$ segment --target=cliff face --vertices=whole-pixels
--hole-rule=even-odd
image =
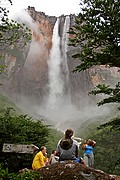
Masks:
[[[31,17],[35,25],[35,28],[31,30],[32,32],[32,39],[31,43],[27,45],[24,49],[20,49],[16,46],[12,47],[5,52],[5,64],[7,67],[4,74],[1,79],[3,86],[1,87],[1,91],[2,91],[9,96],[12,100],[16,102],[20,102],[22,98],[20,96],[26,97],[31,98],[32,98],[32,102],[34,102],[38,104],[40,104],[43,99],[45,95],[49,91],[47,86],[48,82],[48,62],[50,57],[50,53],[52,45],[52,40],[53,30],[57,17],[53,16],[49,16],[42,12],[36,12],[34,7],[28,7],[28,12]],[[60,18],[60,23],[58,28],[60,38],[62,38],[63,33],[63,29],[65,21],[65,17],[63,14]],[[74,20],[74,16],[70,15],[71,20],[70,22],[72,26]]]
[[[32,97],[32,100],[35,100],[35,104],[37,99],[41,100],[40,99],[40,95],[42,98],[42,94],[45,90],[44,88],[47,82],[48,76],[47,74],[48,70],[48,66],[47,61],[49,58],[50,51],[52,44],[52,40],[53,28],[56,21],[56,17],[50,17],[41,12],[36,12],[34,8],[32,7],[28,7],[28,12],[31,17],[33,22],[35,26],[35,28],[31,29],[32,33],[32,39],[31,43],[27,45],[24,49],[20,49],[15,46],[14,47],[10,47],[10,49],[6,50],[5,55],[5,64],[7,67],[5,70],[5,72],[1,78],[1,81],[3,85],[1,86],[1,90],[3,93],[8,95],[14,102],[18,102],[22,101],[22,97],[20,96],[26,96],[29,100],[29,96]]]
[[[53,29],[56,19],[56,17],[51,17],[47,16],[43,13],[36,12],[34,8],[32,8],[28,7],[28,11],[30,15],[35,23],[37,27],[37,29],[33,30],[32,33],[32,41],[30,45],[30,47],[27,58],[26,58],[23,69],[22,88],[22,95],[29,98],[31,95],[33,101],[38,104],[42,101],[42,98],[44,94],[45,94],[47,90],[46,88],[46,84],[48,80],[48,76],[47,74],[48,70],[48,66],[47,61],[49,59],[49,55],[52,44],[52,37]]]
[[[28,105],[28,107],[34,109],[35,106],[40,106],[44,107],[48,103],[48,99],[53,98],[58,102],[60,99],[63,104],[60,104],[60,108],[64,104],[72,104],[78,109],[83,109],[86,105],[91,104],[95,104],[95,97],[88,96],[88,92],[97,84],[106,82],[111,84],[115,84],[119,78],[119,74],[115,68],[110,69],[103,66],[96,67],[86,71],[78,73],[72,73],[73,69],[78,65],[79,61],[72,58],[72,55],[75,53],[76,49],[72,47],[67,47],[69,34],[67,37],[68,28],[68,24],[70,28],[74,23],[75,15],[70,15],[67,17],[63,15],[59,17],[58,33],[57,38],[53,40],[53,34],[55,25],[57,21],[57,17],[53,16],[48,16],[41,12],[36,12],[33,7],[28,7],[27,11],[32,18],[32,20],[35,26],[32,30],[32,40],[25,48],[21,49],[17,48],[17,46],[11,47],[5,53],[5,63],[7,67],[5,71],[1,77],[1,81],[2,85],[0,88],[2,92],[8,96],[15,102],[22,105],[25,109]],[[53,52],[53,42],[55,43],[57,41],[60,43],[56,45],[55,49],[59,48],[59,52],[54,53],[55,60],[54,64],[51,64],[51,55]],[[55,84],[55,87],[53,87],[51,77],[56,71],[56,82],[59,78],[59,85]],[[53,69],[51,73],[50,69],[51,67],[56,64],[59,59],[59,63],[55,70],[53,66]],[[56,90],[56,86],[60,86],[58,91]],[[51,92],[51,97],[49,96]]]

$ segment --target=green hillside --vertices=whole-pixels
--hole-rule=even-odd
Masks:
[[[12,108],[16,111],[12,111],[14,112],[12,113],[19,114],[17,115],[22,114],[24,113],[19,109],[21,108],[19,108],[9,99],[7,97],[0,94],[0,114],[3,114],[7,109],[8,108]]]

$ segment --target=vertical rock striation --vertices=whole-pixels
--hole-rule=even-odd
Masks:
[[[35,26],[32,30],[32,40],[27,46],[22,49],[17,48],[17,46],[11,47],[5,51],[5,57],[4,61],[7,66],[6,70],[1,77],[1,81],[2,85],[0,89],[4,94],[8,96],[15,102],[22,105],[22,107],[30,109],[31,108],[34,112],[34,107],[39,107],[42,105],[43,107],[48,98],[49,94],[49,83],[48,85],[49,77],[49,69],[48,65],[50,60],[50,55],[53,44],[52,40],[53,32],[54,27],[58,17],[53,16],[49,16],[42,12],[36,12],[34,7],[28,7],[27,11],[29,15],[30,15]],[[61,72],[61,76],[64,82],[64,92],[63,96],[64,100],[68,95],[71,103],[79,110],[84,108],[85,106],[97,103],[96,102],[95,97],[88,96],[88,92],[96,85],[100,83],[106,82],[112,84],[116,83],[119,77],[119,74],[115,68],[110,69],[103,66],[98,66],[90,69],[83,72],[77,73],[72,72],[77,65],[80,61],[73,59],[72,56],[76,51],[79,51],[79,49],[68,46],[64,39],[66,38],[65,34],[65,30],[66,16],[62,15],[59,18],[58,32],[60,39],[60,55],[62,59],[60,66]],[[75,18],[75,15],[70,14],[69,17],[69,27],[73,26]],[[69,33],[67,37],[70,37]]]

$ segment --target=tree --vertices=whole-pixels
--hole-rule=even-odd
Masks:
[[[73,72],[79,72],[83,70],[85,70],[95,65],[106,65],[120,67],[120,1],[118,0],[82,0],[80,4],[81,11],[77,17],[76,16],[75,25],[70,29],[69,33],[74,36],[70,39],[70,44],[68,45],[80,47],[80,51],[72,56],[74,57],[72,58],[79,58],[82,62],[77,66]],[[100,93],[104,93],[103,88],[99,86],[97,90],[93,92],[97,94]],[[116,85],[118,91],[116,96],[120,97],[120,86]],[[111,90],[111,88],[106,86],[103,87],[107,90],[106,92]],[[111,101],[105,101],[98,105],[100,105],[110,102]],[[100,91],[101,89],[102,88],[102,91]]]
[[[101,85],[100,84],[95,87],[97,88],[89,93],[94,95],[98,94],[103,93],[109,96],[110,97],[108,97],[104,99],[100,102],[97,103],[98,106],[100,106],[106,103],[112,103],[113,102],[120,103],[120,82],[117,82],[119,83],[115,85],[115,88],[111,88],[110,85],[108,85],[106,86],[105,84]],[[119,107],[118,109],[120,109]]]
[[[94,168],[102,170],[107,173],[112,174],[120,175],[120,155],[119,157],[120,151],[120,145],[119,141],[120,137],[120,117],[116,117],[115,119],[112,119],[108,122],[99,126],[96,130],[87,137],[87,139],[89,138],[94,139],[97,143],[97,144],[94,150],[95,159]]]
[[[96,147],[95,164],[96,168],[100,169],[107,173],[112,174],[120,175],[120,156],[119,158],[120,150],[119,140],[120,136],[120,118],[119,116],[114,119],[112,119],[108,122],[99,126],[97,129],[96,133],[94,134],[92,138],[95,138],[98,143]]]
[[[14,48],[11,46],[15,46],[19,49],[26,45],[27,43],[31,38],[31,34],[30,30],[24,23],[22,24],[18,23],[18,22],[13,20],[9,20],[8,15],[9,11],[7,10],[7,6],[10,5],[12,5],[12,1],[10,0],[1,0],[0,3],[0,57],[1,61],[0,68],[0,75],[4,70],[5,66],[6,65],[2,64],[2,57],[4,57],[4,53],[6,49],[10,48]]]
[[[14,44],[19,42],[20,46],[22,43],[22,46],[27,44],[26,43],[26,42],[31,39],[31,35],[30,31],[26,25],[24,24],[20,24],[16,21],[12,20],[9,20],[8,16],[9,10],[8,12],[7,7],[8,3],[12,5],[12,1],[10,0],[1,0],[0,3],[0,46],[1,44],[0,48],[0,52],[1,51],[10,46]]]
[[[14,114],[12,114],[11,110],[15,110],[13,108],[9,108],[5,111],[4,115],[0,115],[0,138],[0,163],[3,163],[4,167],[8,167],[10,171],[17,171],[21,169],[26,167],[31,168],[31,167],[33,156],[34,155],[22,153],[21,154],[15,153],[6,153],[2,152],[3,143],[20,144],[33,144],[39,147],[46,145],[48,136],[49,136],[49,132],[48,125],[44,125],[42,121],[43,120],[36,120],[26,115],[20,115],[18,116]]]

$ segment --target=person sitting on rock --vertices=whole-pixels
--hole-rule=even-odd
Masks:
[[[39,151],[35,156],[33,160],[32,167],[32,169],[37,170],[47,165],[48,164],[48,160],[46,151],[46,147],[44,146],[41,147],[41,151]]]
[[[65,138],[62,139],[58,142],[56,150],[57,154],[59,157],[59,161],[71,160],[75,160],[73,161],[82,163],[85,162],[81,159],[83,158],[78,158],[78,156],[79,146],[77,141],[73,139],[72,138],[74,131],[71,129],[67,129],[65,132]]]
[[[59,158],[56,154],[56,150],[53,150],[51,155],[50,156],[49,160],[49,164],[53,164],[54,163],[59,162]]]

